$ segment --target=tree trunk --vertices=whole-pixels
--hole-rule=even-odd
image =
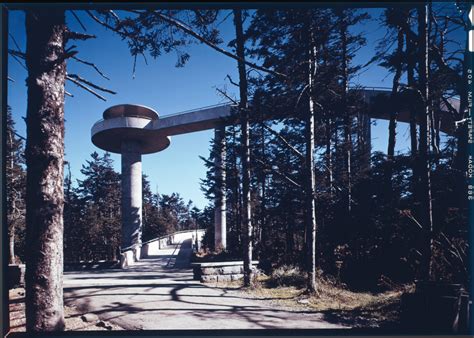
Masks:
[[[439,115],[434,107],[440,107],[441,101],[440,103],[437,99],[433,105],[433,101],[431,101],[430,122],[431,145],[432,150],[435,155],[435,162],[438,166],[439,162],[440,148],[439,149],[440,144],[439,127],[440,120]]]
[[[12,224],[9,230],[9,264],[16,264],[15,253],[14,246],[15,248],[15,228],[14,224]]]
[[[15,224],[16,200],[17,196],[16,191],[14,184],[15,179],[14,176],[14,165],[13,142],[13,131],[7,130],[8,134],[8,147],[10,150],[10,164],[9,162],[10,170],[10,177],[7,176],[9,187],[7,187],[10,191],[10,197],[11,199],[8,212],[8,225],[9,247],[9,264],[16,264],[15,255],[15,249],[14,251],[15,243]]]
[[[27,208],[26,217],[27,239],[26,282],[26,331],[46,331],[65,330],[63,308],[63,205],[64,201],[63,180],[64,136],[64,86],[66,71],[64,52],[66,27],[64,11],[52,8],[30,10],[26,12],[26,31],[27,35],[26,62],[28,70],[27,133],[26,153],[27,175],[27,185],[26,198]]]
[[[429,64],[428,53],[429,49],[428,42],[428,32],[427,28],[428,12],[425,6],[418,8],[418,17],[420,49],[419,64],[419,78],[420,88],[423,92],[424,100],[424,109],[420,111],[420,140],[419,159],[420,191],[420,218],[423,229],[422,257],[421,272],[422,278],[429,281],[432,277],[432,269],[433,225],[432,212],[431,189],[429,152],[430,136],[430,120],[431,112],[429,90]]]
[[[260,219],[260,225],[261,229],[260,236],[260,245],[261,251],[259,254],[259,258],[266,254],[267,250],[266,239],[267,241],[266,226],[266,175],[264,170],[262,170],[261,179],[261,196]],[[262,159],[265,159],[265,130],[264,123],[262,115],[261,136],[261,153]]]
[[[241,245],[242,241],[241,239],[242,235],[241,226],[241,213],[242,209],[241,200],[241,193],[239,175],[239,171],[237,161],[237,155],[234,150],[233,157],[233,165],[234,179],[233,183],[234,191],[233,190],[234,196],[235,220],[237,236],[237,245]],[[236,143],[236,130],[235,126],[232,126],[232,144],[235,145]]]
[[[393,80],[393,84],[390,99],[390,104],[391,108],[389,126],[389,134],[387,154],[386,177],[386,196],[389,202],[394,198],[392,179],[394,162],[396,139],[396,131],[398,114],[397,95],[399,88],[399,84],[402,73],[402,63],[401,56],[403,52],[404,36],[401,27],[398,27],[397,42],[397,46],[398,62],[396,66],[396,69]]]
[[[234,21],[236,32],[236,53],[240,60],[238,61],[239,83],[240,100],[239,105],[239,109],[241,121],[241,128],[242,138],[241,142],[242,182],[242,221],[243,241],[244,283],[245,286],[250,286],[252,270],[252,238],[251,209],[250,203],[251,199],[250,192],[250,157],[249,134],[248,109],[248,87],[245,63],[244,40],[242,22],[242,11],[237,9],[233,11],[234,15]]]
[[[316,61],[316,49],[313,32],[312,21],[310,16],[308,25],[309,33],[309,67],[308,71],[309,97],[309,110],[306,117],[305,140],[306,145],[305,164],[305,189],[306,193],[305,200],[306,231],[307,249],[307,258],[308,262],[307,267],[308,276],[307,285],[307,291],[311,293],[317,292],[316,273],[316,230],[317,226],[316,222],[315,199],[315,170],[314,161],[315,139],[314,135],[315,117],[315,87]]]
[[[396,131],[398,112],[398,108],[396,104],[396,96],[398,92],[399,88],[399,83],[402,72],[402,62],[400,58],[398,63],[396,67],[396,71],[393,80],[392,92],[390,97],[392,110],[391,110],[389,126],[389,137],[387,155],[389,161],[393,161],[394,157],[396,140]],[[399,27],[397,38],[397,53],[400,57],[403,52],[403,47],[404,39],[402,30]],[[390,165],[390,178],[392,173]]]
[[[326,122],[326,131],[325,129],[326,135],[326,145],[325,158],[326,162],[327,182],[330,196],[332,197],[334,188],[333,187],[333,169],[332,160],[331,137],[332,127],[331,129],[332,122],[331,118],[328,118]]]
[[[286,248],[285,246],[286,251],[286,255],[285,255],[290,261],[293,259],[294,255],[294,236],[293,229],[294,225],[293,224],[293,220],[288,217],[286,217],[286,229],[285,236]]]
[[[226,143],[225,126],[221,125],[215,128],[214,146],[215,158],[215,179],[216,185],[214,206],[215,204],[214,216],[215,236],[214,247],[216,251],[227,250],[227,236],[226,215],[227,211],[226,202],[226,172],[225,168],[226,164],[225,156],[226,148]]]
[[[348,110],[347,98],[348,92],[348,62],[347,49],[348,45],[347,38],[347,26],[344,20],[344,14],[342,11],[340,15],[341,24],[340,32],[342,55],[342,84],[343,88],[342,93],[342,113],[344,117],[344,161],[347,190],[346,197],[345,195],[346,200],[347,212],[351,211],[352,192],[351,181],[351,170],[352,136],[352,120],[350,112]]]
[[[410,107],[410,122],[409,120],[410,128],[410,138],[411,160],[413,164],[412,167],[412,183],[413,202],[415,205],[418,201],[418,175],[417,161],[418,157],[418,144],[417,121],[417,113],[416,108]],[[414,88],[415,84],[414,72],[415,64],[414,56],[415,44],[411,37],[405,32],[405,36],[407,47],[407,79],[409,87]]]

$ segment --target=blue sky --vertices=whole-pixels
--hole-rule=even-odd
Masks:
[[[230,93],[237,91],[224,79],[229,74],[234,80],[238,78],[235,60],[220,54],[206,46],[197,44],[191,46],[187,49],[191,57],[184,68],[175,68],[176,54],[165,54],[156,59],[148,58],[148,66],[140,56],[137,61],[135,78],[132,78],[133,60],[128,50],[127,44],[115,35],[101,27],[82,13],[77,12],[89,33],[95,34],[97,39],[73,42],[79,51],[78,57],[95,63],[111,80],[104,80],[90,67],[71,61],[67,64],[68,73],[76,73],[87,79],[116,91],[117,95],[106,94],[107,102],[102,101],[68,81],[65,89],[75,97],[66,97],[65,111],[66,125],[65,146],[66,158],[70,163],[73,179],[82,179],[80,168],[94,151],[103,153],[90,142],[90,130],[93,124],[102,117],[102,112],[110,106],[123,103],[134,103],[152,107],[162,116],[227,101],[217,93],[216,88],[226,87]],[[200,179],[205,178],[206,170],[200,156],[208,157],[209,151],[209,142],[213,135],[213,130],[199,132],[172,137],[170,148],[162,152],[143,156],[143,173],[148,175],[153,192],[169,194],[177,191],[186,201],[190,199],[200,208],[208,204],[200,189]],[[8,103],[12,108],[14,118],[19,134],[26,136],[25,124],[22,118],[26,115],[26,88],[25,84],[26,72],[15,60],[9,57],[8,64],[9,75],[15,82],[8,82]],[[366,32],[367,46],[360,50],[355,62],[364,63],[372,57],[378,40],[384,36],[385,31],[373,20],[358,28]],[[373,65],[353,80],[364,86],[390,87],[392,79],[383,68]],[[22,11],[10,11],[9,30],[23,51],[26,47],[24,16]],[[373,150],[387,151],[387,121],[379,121],[372,129],[372,142]],[[234,35],[231,15],[220,26],[225,47]],[[406,150],[409,135],[406,124],[398,124],[398,150]],[[73,31],[82,31],[76,20],[68,13],[67,22]],[[120,155],[112,154],[116,171],[120,172]],[[369,12],[375,19],[382,10],[372,8]],[[12,46],[13,41],[10,37],[8,46]]]

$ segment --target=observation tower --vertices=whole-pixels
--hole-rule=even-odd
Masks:
[[[170,138],[153,128],[159,117],[158,113],[152,109],[141,105],[121,104],[106,109],[103,114],[103,119],[94,124],[91,133],[93,144],[99,148],[114,153],[121,154],[122,226],[122,243],[121,248],[122,252],[129,249],[133,252],[133,257],[124,256],[126,266],[140,258],[140,253],[142,229],[142,154],[150,154],[165,150],[170,144]]]

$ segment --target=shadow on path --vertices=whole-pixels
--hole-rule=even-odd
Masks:
[[[341,328],[341,326],[323,320],[323,315],[309,311],[293,311],[277,308],[264,300],[257,300],[244,297],[239,290],[213,287],[193,280],[190,265],[192,251],[190,238],[179,244],[162,249],[158,255],[148,257],[123,270],[116,269],[105,272],[65,272],[64,294],[66,304],[74,303],[79,309],[99,315],[101,319],[115,323],[129,330],[194,329],[268,329],[291,328]]]

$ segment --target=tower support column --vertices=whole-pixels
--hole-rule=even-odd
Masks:
[[[215,164],[216,180],[215,203],[214,219],[215,231],[215,249],[226,249],[227,242],[226,241],[227,230],[226,225],[226,185],[225,181],[226,177],[225,166],[225,156],[226,152],[225,141],[225,126],[219,126],[215,129],[214,144],[215,158],[214,162]]]
[[[122,142],[121,148],[122,158],[122,181],[121,185],[122,189],[122,249],[133,247],[134,251],[134,257],[133,258],[136,262],[140,257],[140,252],[142,229],[142,171],[140,145],[137,141],[131,141],[127,140]]]

